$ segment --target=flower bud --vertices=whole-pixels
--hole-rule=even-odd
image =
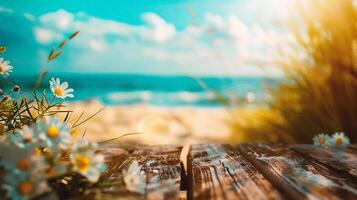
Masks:
[[[3,102],[5,102],[9,100],[10,98],[10,96],[7,95],[3,96],[4,97],[0,100]]]
[[[21,88],[19,87],[21,86],[15,85],[12,89],[12,91],[17,92],[19,92]]]

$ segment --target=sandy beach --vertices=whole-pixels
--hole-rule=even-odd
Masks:
[[[158,144],[179,144],[183,145],[189,143],[201,143],[227,141],[230,135],[229,129],[226,127],[227,113],[224,109],[220,108],[172,107],[174,108],[163,107],[157,107],[143,104],[130,106],[105,106],[97,101],[96,100],[81,102],[73,102],[68,104],[69,108],[74,111],[70,121],[75,121],[80,114],[84,111],[83,120],[104,107],[104,110],[89,121],[77,128],[74,133],[77,137],[81,137],[86,129],[85,137],[89,140],[94,141],[103,141],[118,137],[125,134],[132,133],[140,133],[134,135],[123,137],[117,142],[153,145]]]

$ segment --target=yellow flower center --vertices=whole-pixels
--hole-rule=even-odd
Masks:
[[[25,181],[21,183],[20,184],[18,188],[18,192],[23,196],[25,196],[31,194],[34,190],[33,184],[32,183],[28,181]]]
[[[24,159],[23,160],[19,160],[16,165],[18,169],[23,170],[21,171],[25,171],[29,169],[30,165],[29,161]]]
[[[324,144],[325,142],[325,138],[320,138],[319,141],[320,144]]]
[[[336,137],[336,144],[342,144],[343,142],[343,138],[342,137],[338,137],[337,139]]]
[[[53,167],[49,166],[46,166],[44,170],[45,170],[45,173],[52,177],[57,176],[57,172],[56,171]]]
[[[75,159],[76,160],[76,164],[78,167],[80,171],[87,171],[89,167],[90,163],[90,161],[88,157],[86,156],[77,155]]]
[[[58,96],[63,96],[63,92],[62,88],[58,87],[57,86],[54,90],[54,93]]]
[[[47,134],[50,138],[54,138],[58,137],[59,133],[58,129],[54,126],[50,126],[47,130]]]

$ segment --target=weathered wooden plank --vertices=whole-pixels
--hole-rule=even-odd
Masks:
[[[118,162],[122,162],[126,160],[129,156],[129,152],[119,147],[113,146],[103,146],[105,145],[98,147],[97,152],[102,154],[103,156],[104,154],[105,162],[105,163],[110,165],[111,163],[111,162],[115,161],[114,163]]]
[[[200,145],[192,145],[188,155],[188,195],[188,199],[268,199],[281,199],[281,196],[277,190],[242,156],[229,145],[207,144]]]
[[[182,168],[181,160],[180,159],[180,155],[182,148],[181,146],[158,146],[152,147],[143,148],[132,153],[131,157],[136,160],[143,165],[142,171],[145,171],[147,177],[148,185],[146,197],[148,199],[177,199],[179,194],[180,188]],[[153,176],[158,176],[159,184],[151,181]]]
[[[130,157],[130,153],[116,145],[110,144],[106,144],[108,145],[103,145],[97,150],[104,155],[104,159],[106,163],[107,167],[106,171],[103,173],[102,177],[97,186],[92,189],[88,190],[81,196],[76,199],[124,199],[133,200],[146,199],[140,195],[132,193],[126,190],[122,174],[123,170],[127,168],[132,160]]]
[[[350,148],[357,149],[357,143],[352,143],[354,144],[350,144],[349,147]]]
[[[152,147],[143,147],[134,151],[126,160],[108,160],[109,166],[104,176],[99,184],[101,195],[104,195],[108,199],[116,199],[119,197],[126,197],[123,199],[177,199],[180,191],[181,169],[180,154],[182,147],[176,146],[154,146]],[[126,190],[122,174],[123,170],[127,168],[135,159],[142,166],[141,170],[145,172],[147,178],[146,195],[141,195],[135,194]],[[157,181],[153,181],[153,177],[157,177]]]
[[[295,145],[291,147],[300,153],[308,159],[312,159],[315,162],[317,162],[326,166],[342,175],[344,175],[348,180],[357,184],[357,150],[349,148],[343,150],[329,147],[318,147],[311,145]]]
[[[317,163],[307,160],[295,151],[285,146],[279,145],[272,146],[264,145],[239,145],[238,149],[258,170],[288,198],[293,199],[357,199],[357,194],[356,185],[340,175],[326,167]]]

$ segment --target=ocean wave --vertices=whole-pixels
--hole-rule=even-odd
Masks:
[[[132,92],[113,92],[106,95],[102,98],[103,102],[109,104],[134,104],[141,103],[156,104],[160,105],[164,104],[169,105],[179,105],[200,104],[205,104],[203,103],[210,104],[217,103],[214,94],[207,92],[189,92],[185,91],[175,92],[163,92],[141,91],[134,91]]]
[[[229,105],[234,105],[239,102],[257,103],[266,96],[265,85],[272,86],[276,83],[276,80],[270,80],[254,77],[235,77],[204,77],[200,78],[200,82],[204,83],[204,87],[191,77],[181,76],[173,77],[136,75],[114,74],[59,74],[58,76],[67,81],[74,90],[75,98],[67,100],[82,101],[93,99],[98,99],[103,103],[109,105],[130,105],[143,103],[161,106],[211,106],[222,106],[222,94],[228,101]],[[32,91],[33,79],[17,76],[12,78],[21,85],[24,91]],[[48,80],[44,80],[43,87],[47,88]],[[213,91],[219,92],[220,100],[216,99],[217,95]]]
[[[146,101],[150,101],[152,97],[152,92],[148,91],[142,91],[138,92],[113,92],[106,95],[106,97],[110,100],[114,102],[123,101],[141,101],[145,102]]]

